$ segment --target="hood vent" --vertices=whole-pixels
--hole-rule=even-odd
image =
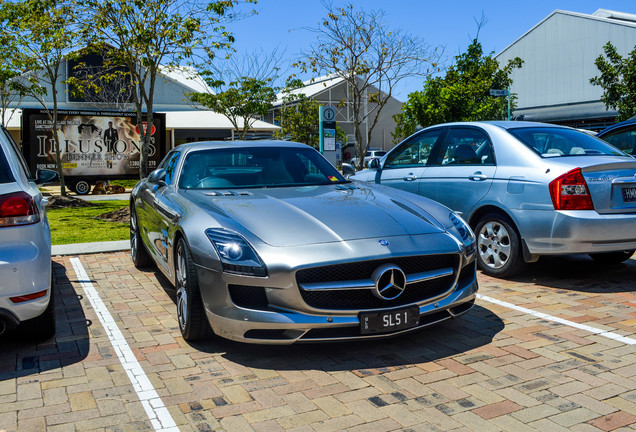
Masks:
[[[207,193],[205,194],[208,196],[220,197],[221,196],[249,196],[252,194],[251,193],[244,191],[239,191],[239,192],[227,190],[228,191],[215,191]]]

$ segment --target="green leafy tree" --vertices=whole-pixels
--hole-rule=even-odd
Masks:
[[[86,30],[92,39],[94,48],[113,64],[124,66],[128,71],[133,88],[133,97],[138,124],[147,121],[147,128],[140,128],[141,151],[140,156],[140,178],[148,175],[148,158],[153,120],[154,98],[157,79],[163,68],[178,67],[184,62],[193,61],[198,55],[213,58],[218,51],[229,48],[235,39],[226,29],[224,23],[236,19],[239,15],[234,8],[240,3],[254,3],[256,0],[218,0],[214,1],[168,0],[146,0],[142,1],[118,0],[87,0],[86,5],[87,16],[91,17],[87,22]]]
[[[11,119],[14,113],[13,111],[9,112],[9,108],[17,106],[21,99],[19,90],[16,86],[16,80],[21,74],[14,61],[14,52],[18,49],[15,45],[15,40],[4,25],[0,30],[0,44],[4,49],[0,51],[0,110],[2,114],[0,118],[0,124],[5,127]]]
[[[279,122],[280,130],[276,131],[275,137],[279,139],[285,139],[306,144],[318,149],[319,145],[319,110],[320,104],[314,99],[309,98],[303,93],[292,92],[294,90],[303,87],[302,81],[294,79],[289,81],[286,87],[283,91],[283,101],[276,119]],[[346,134],[341,127],[336,126],[336,140],[342,143],[346,143]]]
[[[306,29],[316,34],[318,42],[301,54],[304,59],[295,64],[304,72],[328,74],[343,80],[348,88],[348,97],[346,101],[351,111],[357,154],[365,154],[370,144],[372,133],[379,120],[382,110],[390,100],[397,85],[406,77],[425,76],[436,67],[440,52],[430,48],[422,39],[389,27],[381,11],[354,10],[353,6],[335,7],[329,3],[323,2],[327,10],[326,16],[317,27]],[[368,127],[364,139],[363,132],[365,122]],[[361,158],[359,169],[363,163]]]
[[[266,115],[272,107],[272,103],[276,100],[275,90],[269,86],[269,81],[250,77],[242,77],[226,85],[224,81],[205,78],[207,84],[213,88],[227,87],[224,91],[217,93],[209,92],[188,94],[190,100],[198,106],[210,109],[225,116],[232,124],[240,139],[244,139],[258,117]]]
[[[276,138],[281,139],[287,139],[309,145],[317,149],[319,146],[319,105],[317,101],[309,98],[304,93],[296,94],[289,92],[283,97],[283,103],[280,108],[279,114],[276,118],[281,129],[275,133]]]
[[[6,126],[13,116],[13,112],[9,112],[9,108],[21,99],[19,90],[15,85],[15,80],[20,74],[10,67],[7,67],[7,63],[0,59],[0,111],[2,114],[0,117],[0,123],[2,126]]]
[[[509,61],[505,67],[500,68],[498,62],[490,55],[484,55],[481,43],[475,38],[465,52],[455,57],[455,62],[447,71],[445,77],[427,77],[423,90],[411,93],[403,106],[402,112],[393,117],[398,125],[392,134],[395,142],[413,133],[418,125],[423,127],[441,123],[456,121],[501,120],[507,117],[507,98],[489,96],[489,89],[508,89],[512,82],[510,75],[513,69],[521,67],[523,61],[518,57]],[[512,95],[511,107],[515,106],[516,97]]]
[[[58,130],[58,108],[59,98],[57,86],[63,82],[63,66],[72,49],[76,48],[79,35],[77,25],[76,5],[72,1],[44,0],[25,0],[0,3],[0,22],[3,38],[19,49],[12,51],[9,69],[23,71],[20,75],[11,77],[10,73],[11,86],[20,96],[33,98],[42,106],[52,123],[52,131]],[[62,196],[67,194],[62,170],[59,138],[57,133],[53,133],[57,170],[60,176],[61,190]],[[50,91],[51,100],[47,99]]]
[[[599,69],[600,75],[590,79],[590,84],[601,86],[604,92],[601,101],[605,103],[607,109],[617,109],[619,114],[616,121],[622,121],[636,115],[636,47],[624,58],[619,54],[610,41],[604,47],[604,56],[600,55],[595,61],[595,65]]]

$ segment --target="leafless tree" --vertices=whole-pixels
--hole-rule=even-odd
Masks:
[[[342,102],[350,105],[357,151],[359,155],[365,155],[371,141],[371,134],[378,122],[380,114],[393,95],[397,85],[405,78],[428,75],[437,69],[442,50],[431,47],[420,37],[389,28],[383,11],[366,11],[349,5],[342,7],[335,7],[330,3],[322,2],[328,12],[317,27],[305,29],[317,34],[317,43],[300,54],[302,59],[294,64],[304,72],[327,74],[341,78],[348,84],[349,100]],[[366,140],[363,140],[361,124],[368,123]],[[363,160],[361,156],[358,168],[362,168]]]

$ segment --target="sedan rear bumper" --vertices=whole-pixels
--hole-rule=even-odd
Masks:
[[[595,211],[585,210],[560,211],[524,210],[514,210],[513,214],[530,253],[536,255],[570,254],[585,253],[601,253],[636,249],[636,214],[600,214]]]
[[[51,254],[50,237],[45,236],[40,224],[26,226],[3,228],[2,235],[2,245],[0,245],[0,294],[0,309],[10,312],[21,322],[41,315],[48,306],[51,292]],[[42,292],[46,290],[46,295],[28,301],[13,302],[11,298],[30,295]]]

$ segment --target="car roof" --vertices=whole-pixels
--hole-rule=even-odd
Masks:
[[[274,140],[239,140],[235,141],[206,141],[196,142],[179,145],[177,149],[187,152],[194,150],[225,149],[228,148],[269,148],[273,147],[292,148],[313,148],[305,144],[290,141]]]
[[[627,126],[634,124],[636,124],[636,116],[633,117],[629,119],[615,124],[610,126],[599,132],[597,136],[602,136],[611,131]]]
[[[478,126],[491,125],[499,127],[505,129],[528,128],[544,127],[565,128],[570,128],[566,126],[538,122],[520,121],[470,121],[468,122],[454,122],[435,125],[428,128],[440,126]]]

